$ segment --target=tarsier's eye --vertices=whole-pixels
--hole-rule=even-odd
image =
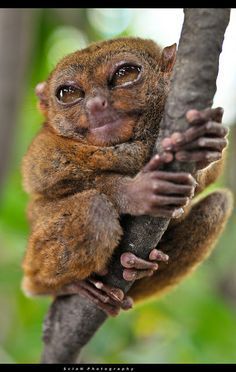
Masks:
[[[109,84],[112,87],[124,86],[129,85],[136,81],[139,77],[141,71],[141,67],[136,65],[127,64],[119,67],[115,72],[111,78]]]
[[[59,87],[56,93],[56,96],[59,102],[65,104],[72,104],[77,102],[83,98],[84,96],[84,92],[79,88],[74,86],[68,85],[63,86]]]

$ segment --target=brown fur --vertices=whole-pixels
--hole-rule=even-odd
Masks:
[[[174,61],[172,46],[163,53],[153,41],[134,38],[123,38],[115,40],[101,42],[65,57],[55,68],[43,86],[43,92],[39,88],[40,107],[45,116],[45,124],[31,144],[23,160],[22,171],[25,190],[32,196],[27,213],[31,224],[31,232],[26,253],[23,261],[24,277],[22,285],[25,292],[31,294],[52,294],[73,281],[80,280],[106,267],[122,235],[119,217],[121,213],[127,213],[127,202],[124,197],[122,186],[141,169],[151,156],[154,143],[157,136],[167,93],[170,75]],[[219,208],[212,208],[210,213],[205,213],[204,218],[200,221],[198,216],[200,208],[207,209],[206,204],[211,208],[214,195],[192,209],[188,208],[182,222],[175,227],[169,228],[165,235],[168,242],[162,247],[167,253],[171,251],[171,261],[167,270],[158,272],[153,278],[140,280],[130,292],[136,298],[148,296],[175,282],[206,256],[228,217],[229,205],[227,197],[220,193],[217,197],[224,207],[219,214]],[[69,80],[76,81],[84,90],[89,98],[101,91],[109,105],[109,115],[122,120],[122,126],[117,126],[113,132],[96,136],[90,133],[86,103],[65,108],[59,105],[55,98],[55,89]],[[141,64],[144,71],[141,78],[133,88],[108,90],[105,84],[114,64],[121,59],[128,60]],[[214,172],[208,169],[199,173],[200,190],[219,176],[220,162],[214,168]],[[182,257],[179,252],[179,246],[188,240],[188,248]],[[203,240],[199,238],[201,228],[205,235]],[[192,250],[201,253],[197,257],[191,254]],[[192,239],[185,239],[190,230]],[[174,257],[178,254],[178,264]],[[197,229],[195,221],[200,223]],[[217,226],[212,228],[213,221]]]
[[[99,193],[95,190],[91,189],[65,198],[62,198],[58,201],[42,199],[38,199],[31,204],[32,231],[23,266],[27,278],[34,279],[28,282],[29,287],[26,289],[33,293],[57,291],[66,283],[85,278],[93,271],[99,271],[103,269],[107,266],[109,258],[117,245],[122,234],[122,230],[119,224],[118,215],[105,195]]]

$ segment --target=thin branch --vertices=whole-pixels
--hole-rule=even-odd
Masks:
[[[209,9],[186,9],[184,21],[175,68],[173,74],[170,92],[166,103],[165,112],[161,126],[161,138],[176,130],[183,130],[186,125],[184,116],[187,110],[191,108],[202,109],[211,105],[216,88],[216,81],[218,70],[218,63],[224,37],[224,33],[229,21],[230,9]],[[82,349],[106,319],[106,315],[87,299],[79,295],[74,295],[69,297],[57,298],[53,303],[44,324],[44,339],[45,345],[42,359],[42,363],[74,363]],[[143,258],[147,258],[152,248],[156,246],[168,226],[169,220],[164,218],[153,218],[145,216],[135,218],[128,217],[125,224],[125,235],[111,265],[106,279],[111,286],[121,287],[126,293],[132,284],[126,282],[122,277],[122,272],[119,258],[121,253],[128,250]],[[177,167],[185,172],[190,168],[183,164]],[[157,149],[161,150],[158,140]],[[194,172],[194,167],[190,170]]]

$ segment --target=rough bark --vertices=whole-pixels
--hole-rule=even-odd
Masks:
[[[193,108],[201,109],[211,106],[216,87],[216,81],[218,70],[218,63],[223,41],[225,30],[229,21],[230,9],[209,9],[185,9],[185,17],[175,67],[172,78],[171,89],[168,97],[162,122],[160,139],[172,132],[185,129],[186,124],[184,115],[188,109]],[[42,359],[42,363],[74,363],[82,349],[105,320],[107,316],[87,299],[77,294],[69,297],[59,298],[54,301],[44,322],[44,349]],[[124,251],[131,251],[143,258],[147,258],[151,249],[156,246],[168,226],[169,220],[164,218],[154,218],[144,216],[135,218],[131,217],[126,219],[124,237],[111,264],[106,280],[109,284],[122,288],[126,293],[132,284],[123,280],[119,256]],[[173,164],[172,169],[177,167],[184,171],[194,171],[194,166],[190,168],[185,164]],[[158,151],[161,150],[158,139],[157,146]]]
[[[16,125],[16,120],[18,112],[19,104],[23,94],[24,73],[26,69],[32,32],[28,32],[31,30],[31,23],[32,12],[31,10],[9,9],[0,9],[0,48],[1,52],[0,63],[0,79],[1,83],[0,96],[0,173],[0,185],[1,187],[5,178],[10,156],[14,135],[14,129]]]

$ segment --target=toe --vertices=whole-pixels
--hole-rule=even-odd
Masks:
[[[133,268],[139,270],[157,270],[158,266],[157,264],[143,259],[139,258],[135,255],[134,254],[129,252],[126,252],[121,255],[121,263],[123,267],[128,268],[126,269]]]
[[[148,276],[152,276],[154,272],[154,270],[139,270],[129,269],[125,269],[123,272],[123,278],[127,281],[132,281],[140,279]]]
[[[153,249],[150,254],[149,257],[150,260],[155,260],[159,261],[168,262],[169,258],[169,256],[161,251],[156,249]]]

